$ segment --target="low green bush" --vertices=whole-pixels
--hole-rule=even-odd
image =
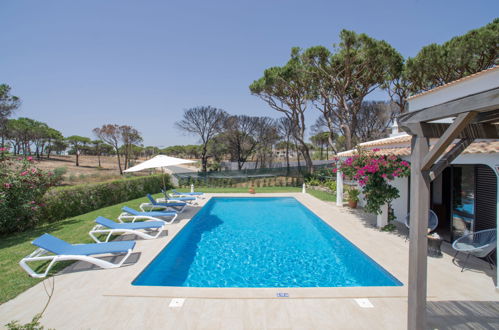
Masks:
[[[107,182],[79,185],[68,187],[59,187],[48,191],[43,197],[42,203],[45,205],[40,209],[41,215],[40,219],[45,222],[53,222],[89,212],[103,207],[112,205],[143,196],[149,193],[157,193],[161,191],[163,183],[162,175],[157,175],[145,176],[115,180]],[[169,175],[165,180],[167,183],[167,189],[172,189]]]
[[[62,178],[67,172],[68,171],[67,167],[63,166],[64,167],[58,167],[53,170],[54,176]]]

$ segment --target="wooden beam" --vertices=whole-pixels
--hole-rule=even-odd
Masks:
[[[429,170],[431,167],[442,154],[457,137],[461,132],[471,121],[477,114],[474,112],[470,112],[466,113],[463,113],[458,116],[445,132],[427,155],[423,158],[421,170],[425,171]]]
[[[419,136],[413,136],[411,144],[411,187],[410,196],[411,200],[410,209],[411,218],[410,225],[409,260],[408,310],[408,330],[415,330],[426,329],[426,302],[427,280],[427,233],[430,193],[430,186],[428,178],[421,170],[423,157],[428,153],[429,147],[429,142],[428,138]]]
[[[406,113],[398,117],[399,125],[403,126],[410,123],[428,122],[444,118],[454,117],[462,113],[471,111],[480,112],[487,112],[499,109],[499,87],[483,92],[467,96],[454,100],[419,110]]]
[[[480,123],[488,123],[499,122],[499,110],[495,110],[491,111],[478,113],[480,114],[475,118],[475,122]]]
[[[499,125],[490,124],[486,123],[479,123],[477,124],[470,124],[464,128],[460,134],[456,137],[462,139],[466,138],[483,139],[499,139]],[[414,124],[406,124],[408,125],[402,128],[408,133],[412,135],[421,135],[425,137],[432,138],[440,138],[445,132],[451,124],[441,123],[421,123],[420,125]],[[420,128],[421,132],[415,132],[414,129],[416,127]]]
[[[442,156],[440,160],[432,166],[429,173],[429,177],[431,181],[432,181],[442,173],[444,169],[448,167],[452,162],[456,158],[475,140],[472,138],[468,138],[466,139],[462,139],[454,145],[452,149]]]

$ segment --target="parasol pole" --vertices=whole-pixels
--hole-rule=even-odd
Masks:
[[[162,178],[163,184],[163,191],[165,198],[166,201],[167,199],[166,185],[165,180],[165,173],[166,171],[165,167],[161,167],[163,172]]]

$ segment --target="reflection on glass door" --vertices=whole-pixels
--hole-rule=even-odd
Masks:
[[[452,206],[452,235],[454,240],[473,231],[475,216],[475,174],[474,165],[463,165],[461,166],[453,166],[452,179],[453,183]]]

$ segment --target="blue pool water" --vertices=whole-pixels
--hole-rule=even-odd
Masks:
[[[143,271],[134,281],[133,285],[201,287],[339,287],[362,286],[401,286],[400,282],[336,231],[329,226],[294,198],[212,198]]]

